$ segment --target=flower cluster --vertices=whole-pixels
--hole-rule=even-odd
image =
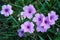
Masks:
[[[45,17],[43,14],[36,14],[34,18],[33,19],[34,22],[36,22],[37,28],[36,27],[37,32],[41,32],[39,31],[43,32],[46,32],[48,28],[49,30],[50,26],[50,25],[54,25],[56,20],[58,19],[58,15],[55,15],[57,14],[53,11],[52,10],[49,14],[48,12],[48,16]]]
[[[36,11],[34,7],[31,3],[29,6],[25,6],[23,8],[24,11],[20,13],[22,14],[22,17],[30,19],[32,18],[32,22],[29,21],[24,22],[23,24],[21,25],[21,29],[23,29],[24,32],[24,34],[25,32],[34,33],[35,30],[34,29],[34,23],[33,22],[35,22],[36,23],[36,30],[37,32],[42,32],[42,33],[47,32],[47,31],[50,28],[50,25],[54,25],[56,20],[57,21],[58,18],[58,15],[56,15],[56,12],[52,11],[48,13],[48,16],[44,16],[44,14],[43,13],[36,13]],[[18,32],[18,35],[20,33],[22,35],[21,32]],[[36,15],[33,17],[34,14]],[[36,14],[35,13],[36,13]],[[20,36],[20,35],[19,35]]]
[[[31,33],[34,33],[35,29],[34,25],[35,26],[34,22],[35,24],[36,22],[36,31],[39,32],[43,32],[41,33],[47,32],[47,31],[51,26],[52,24],[53,26],[58,19],[58,14],[57,16],[56,12],[53,11],[49,12],[47,16],[46,16],[42,13],[36,13],[36,10],[32,4],[31,3],[28,7],[27,5],[23,7],[23,12],[21,12],[21,16],[23,16],[20,18],[24,18],[25,20],[25,18],[32,19],[32,22],[28,20],[29,21],[27,21],[22,24],[21,25],[21,29],[19,29],[17,30],[18,34],[18,36],[22,37],[22,35],[23,37],[26,32],[33,34]],[[7,17],[8,16],[12,14],[13,13],[12,6],[8,4],[9,5],[3,5],[2,7],[1,14]],[[19,18],[19,20],[20,20],[20,19]]]

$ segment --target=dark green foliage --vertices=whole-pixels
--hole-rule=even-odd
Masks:
[[[60,0],[49,0],[51,1],[47,0],[0,0],[0,11],[2,6],[2,5],[7,4],[13,5],[12,6],[12,10],[13,8],[14,12],[11,16],[7,17],[4,17],[4,16],[0,14],[0,40],[60,40],[60,31],[58,32],[56,32],[56,28],[59,28],[60,30]],[[21,24],[27,20],[28,20],[30,19],[25,19],[25,20],[19,22],[18,20],[18,16],[17,15],[21,12],[23,11],[23,7],[26,5],[30,5],[28,4],[33,4],[37,11],[37,12],[42,13],[45,15],[47,15],[49,11],[50,12],[52,10],[56,11],[56,12],[59,16],[59,18],[57,22],[56,20],[56,24],[51,27],[46,33],[40,33],[42,32],[39,33],[35,32],[32,34],[27,33],[26,36],[27,37],[24,37],[20,38],[17,34],[17,29],[19,29]],[[30,21],[31,21],[32,20],[30,20]]]

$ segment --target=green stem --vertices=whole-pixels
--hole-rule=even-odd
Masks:
[[[18,23],[14,17],[12,15],[11,17],[15,22],[17,25]]]

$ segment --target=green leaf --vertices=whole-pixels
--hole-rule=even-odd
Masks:
[[[53,40],[52,39],[49,35],[47,35],[49,39],[49,40]]]
[[[39,36],[40,40],[45,40],[40,36]]]
[[[60,40],[60,36],[58,37],[56,37],[55,40]]]

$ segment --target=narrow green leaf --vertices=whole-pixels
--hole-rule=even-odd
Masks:
[[[14,17],[12,16],[11,17],[13,20],[13,22],[14,20],[17,25],[18,23]]]
[[[52,39],[47,33],[47,35],[49,39],[49,40],[53,40]]]
[[[39,36],[40,40],[45,40],[40,36]]]

